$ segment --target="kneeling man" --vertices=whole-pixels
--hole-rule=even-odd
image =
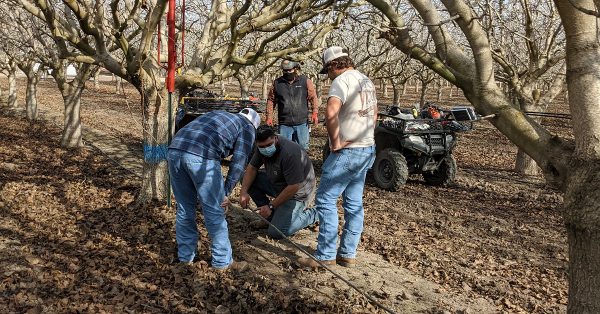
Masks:
[[[270,220],[273,225],[287,236],[291,236],[298,231],[318,221],[318,214],[315,208],[306,208],[314,198],[316,190],[316,180],[312,163],[304,149],[294,142],[282,137],[277,136],[269,126],[262,126],[257,129],[256,140],[257,148],[259,153],[255,153],[246,169],[243,179],[239,202],[243,208],[247,208],[250,197],[255,203],[259,214],[263,217]],[[268,234],[273,238],[283,238],[273,227],[269,227]],[[257,227],[262,220],[251,223]],[[267,196],[275,197],[271,202]],[[264,165],[264,171],[257,170]]]

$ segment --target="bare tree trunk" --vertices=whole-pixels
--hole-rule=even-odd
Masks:
[[[449,97],[452,97],[453,96],[454,86],[455,85],[450,85]]]
[[[441,101],[441,97],[443,92],[443,89],[442,82],[440,82],[438,83],[437,96],[437,102],[439,103]]]
[[[249,95],[249,90],[252,83],[250,80],[246,80],[242,79],[243,80],[239,80],[240,89],[241,97],[244,98],[248,97]]]
[[[168,95],[166,89],[163,88],[159,90],[148,81],[143,88],[143,93],[142,97],[144,114],[143,127],[143,141],[144,157],[142,186],[137,199],[137,203],[144,203],[150,200],[157,199],[166,199],[167,193],[171,192],[167,190],[168,166],[166,159],[166,155],[168,150],[167,140],[168,132]],[[179,99],[174,94],[173,99]],[[172,106],[174,111],[177,106]]]
[[[383,97],[387,98],[389,97],[388,86],[388,85],[385,79],[382,79],[383,93]]]
[[[97,89],[100,87],[100,82],[99,78],[100,74],[100,70],[99,70],[95,72],[94,77],[94,81],[93,86],[96,90]]]
[[[406,84],[399,85],[397,84],[393,84],[393,100],[392,104],[396,106],[399,106],[400,104],[401,95],[403,95],[402,91],[404,91],[406,86]]]
[[[401,95],[405,95],[406,93],[407,86],[407,82],[404,82],[402,85],[402,90]]]
[[[39,73],[29,73],[27,77],[26,98],[26,116],[28,120],[33,120],[38,118],[37,95],[37,88],[40,77]]]
[[[417,81],[415,81],[415,84],[414,89],[415,93],[418,93],[419,91],[419,82]]]
[[[265,100],[268,98],[268,95],[270,88],[269,74],[265,71],[263,75],[262,84],[262,99]]]
[[[530,175],[536,175],[540,173],[540,170],[536,162],[522,150],[518,148],[518,151],[515,163],[515,171],[519,173]]]
[[[65,110],[64,115],[64,125],[61,140],[61,147],[79,147],[83,146],[82,129],[80,115],[81,95],[85,87],[85,82],[86,82],[90,72],[91,65],[87,64],[82,64],[79,68],[76,76],[69,84],[59,85],[63,98]]]
[[[220,83],[220,92],[222,96],[226,95],[225,80],[221,80]]]
[[[17,87],[16,80],[16,73],[17,69],[16,66],[14,67],[9,68],[8,73],[9,71],[8,80],[9,84],[8,89],[8,99],[7,103],[9,111],[10,110],[14,110],[18,109]]]
[[[423,106],[425,102],[426,94],[428,87],[429,84],[425,82],[422,82],[421,93],[420,101],[420,105],[421,107]]]
[[[322,96],[324,80],[320,80],[318,76],[316,76],[314,81],[316,94],[317,94],[318,104],[320,108],[322,104]]]
[[[115,93],[118,95],[122,94],[122,90],[121,86],[122,78],[117,76],[116,79],[115,89]]]

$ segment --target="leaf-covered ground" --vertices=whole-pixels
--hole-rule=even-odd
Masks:
[[[201,227],[197,264],[190,268],[182,267],[175,262],[174,211],[159,203],[136,206],[134,200],[140,181],[93,149],[59,149],[60,131],[55,125],[41,121],[32,123],[2,113],[0,119],[0,253],[0,312],[28,313],[163,313],[167,312],[196,313],[337,313],[380,312],[327,273],[303,271],[293,262],[298,255],[263,237],[263,232],[249,229],[247,223],[252,219],[246,213],[234,213],[229,221],[235,258],[249,260],[254,270],[240,274],[217,272],[208,267],[210,255],[207,232]],[[426,292],[407,293],[407,285],[418,286],[421,282],[438,284],[434,290],[423,284],[419,291],[430,289],[439,300],[419,308],[420,312],[473,312],[475,308],[455,296],[490,302],[495,310],[513,313],[564,313],[567,299],[567,255],[566,236],[560,215],[561,194],[545,185],[542,177],[521,176],[512,172],[516,148],[487,122],[472,132],[462,135],[455,156],[460,169],[455,184],[447,188],[426,186],[419,176],[413,176],[400,192],[380,191],[369,172],[365,189],[365,228],[359,250],[359,272],[346,272],[368,292],[393,309],[409,312],[404,305],[431,302]],[[82,121],[131,144],[140,143],[138,99],[133,89],[127,88],[127,97],[113,95],[114,88],[109,81],[103,81],[100,89],[88,88],[83,95]],[[39,100],[45,107],[61,111],[61,97],[50,80],[40,83]],[[313,129],[309,152],[319,175],[321,147],[325,139],[325,128],[316,125]],[[565,137],[571,137],[569,120],[544,120],[542,124]],[[305,230],[295,238],[310,250],[316,247],[316,233]],[[446,99],[444,106],[465,105],[464,97],[456,96]],[[406,270],[419,279],[403,280],[396,278],[398,270]],[[567,112],[560,103],[550,109],[556,112]],[[407,106],[416,100],[416,95],[406,95]]]

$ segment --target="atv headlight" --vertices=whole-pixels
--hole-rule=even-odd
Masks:
[[[413,143],[418,144],[422,144],[424,145],[425,143],[421,137],[419,136],[412,135],[408,137],[408,140]]]

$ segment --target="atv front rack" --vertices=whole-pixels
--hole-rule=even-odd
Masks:
[[[424,134],[439,133],[462,132],[472,131],[473,127],[473,121],[458,121],[451,119],[407,119],[385,114],[378,114],[379,127],[383,127],[389,130],[403,134]]]
[[[233,113],[237,113],[246,108],[251,108],[258,112],[262,112],[265,103],[267,101],[259,100],[237,99],[221,98],[189,97],[183,97],[181,102],[178,108],[190,114],[202,114],[213,111],[222,110]]]

